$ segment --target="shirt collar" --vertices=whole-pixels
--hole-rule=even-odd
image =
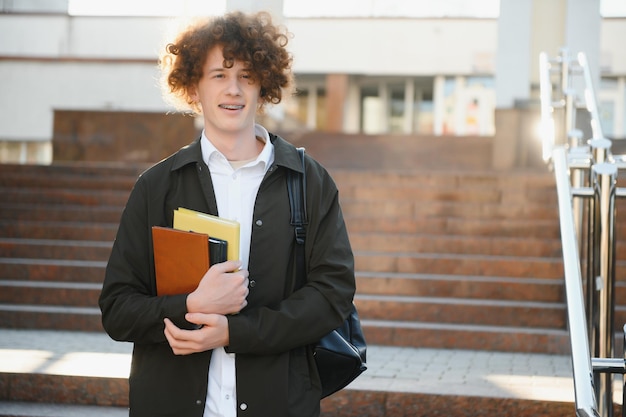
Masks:
[[[270,139],[269,132],[262,126],[258,124],[255,124],[255,135],[261,138],[264,143],[264,146],[261,152],[255,160],[246,165],[246,166],[262,164],[264,173],[274,161],[274,147]],[[208,138],[203,129],[200,141],[202,153],[202,158],[207,165],[207,166],[211,167],[211,162],[215,161],[218,159],[227,162],[227,158],[218,150]]]

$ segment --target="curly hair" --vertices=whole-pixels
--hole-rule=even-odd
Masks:
[[[293,76],[291,70],[292,58],[286,49],[290,34],[272,23],[271,16],[265,12],[248,15],[241,12],[233,12],[223,16],[198,22],[189,26],[179,34],[175,41],[166,45],[165,51],[160,60],[162,75],[162,87],[166,97],[178,109],[191,110],[196,113],[200,113],[199,107],[190,96],[202,77],[203,67],[209,51],[216,45],[223,46],[224,66],[231,69],[235,61],[240,61],[250,72],[253,79],[258,82],[261,88],[260,96],[261,102],[260,111],[267,103],[278,104],[282,100],[284,92],[292,88]]]

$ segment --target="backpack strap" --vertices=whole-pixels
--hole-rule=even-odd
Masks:
[[[306,282],[305,277],[305,264],[304,245],[306,237],[306,226],[308,222],[306,210],[306,184],[304,152],[305,153],[304,147],[297,148],[301,161],[303,169],[303,173],[291,170],[287,170],[287,184],[291,213],[291,225],[294,226],[296,246],[296,282],[302,286]]]

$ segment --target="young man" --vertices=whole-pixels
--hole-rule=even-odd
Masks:
[[[287,170],[303,171],[296,148],[254,122],[256,115],[268,103],[278,103],[292,84],[291,59],[285,48],[288,39],[265,13],[250,15],[234,13],[189,27],[167,49],[162,61],[168,93],[204,117],[204,128],[201,137],[146,171],[137,180],[125,208],[107,267],[100,303],[104,328],[113,339],[135,343],[130,376],[130,416],[223,417],[312,417],[320,415],[320,382],[310,344],[341,324],[349,312],[355,290],[353,257],[338,199],[338,189],[325,169],[307,155],[306,159],[308,227],[305,249],[307,276],[306,286],[295,288],[295,243],[286,184]],[[229,261],[212,266],[203,276],[197,288],[189,294],[156,296],[151,226],[173,226],[173,210],[184,207],[239,221],[241,229],[240,261]]]

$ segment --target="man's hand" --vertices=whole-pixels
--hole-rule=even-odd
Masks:
[[[187,298],[187,311],[191,313],[212,313],[225,315],[230,314],[237,313],[247,305],[246,298],[249,292],[248,285],[248,276],[249,274],[247,270],[240,270],[241,262],[237,261],[229,261],[213,265],[205,274],[198,286]]]
[[[203,326],[197,330],[184,330],[179,328],[168,319],[164,318],[165,328],[164,333],[173,352],[177,355],[186,355],[201,352],[228,345],[229,339],[228,323],[225,315],[194,313],[188,313],[185,317],[187,321]]]

